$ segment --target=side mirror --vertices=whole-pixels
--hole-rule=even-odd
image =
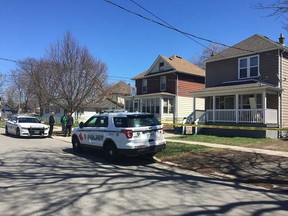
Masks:
[[[79,128],[83,128],[85,126],[83,122],[80,122],[79,124]]]

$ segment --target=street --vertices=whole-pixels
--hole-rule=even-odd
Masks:
[[[93,151],[74,154],[70,144],[59,139],[23,138],[17,138],[4,135],[4,129],[0,127],[0,162],[1,166],[0,173],[0,203],[1,215],[15,215],[19,216],[44,215],[182,215],[288,215],[288,194],[271,192],[265,189],[235,183],[164,165],[148,161],[140,158],[125,158],[120,164],[111,164],[105,161],[101,154]]]

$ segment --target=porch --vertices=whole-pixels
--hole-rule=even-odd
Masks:
[[[280,90],[278,87],[274,87],[270,85],[257,82],[258,83],[241,84],[228,86],[214,87],[199,90],[192,93],[195,98],[205,98],[205,104],[206,110],[202,117],[198,118],[198,122],[205,123],[222,123],[245,124],[262,124],[266,125],[268,124],[279,125],[279,112],[278,108],[279,102],[279,94]]]
[[[203,123],[206,122],[213,123],[217,122],[234,123],[246,123],[267,124],[277,124],[278,122],[278,114],[277,109],[271,109],[265,108],[267,109],[213,109],[215,110],[211,109],[206,110],[205,114],[198,121]]]

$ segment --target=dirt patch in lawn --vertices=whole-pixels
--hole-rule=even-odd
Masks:
[[[168,161],[177,164],[186,169],[192,170],[203,174],[216,176],[240,183],[247,183],[275,190],[284,190],[288,191],[288,158],[263,154],[244,152],[217,148],[213,148],[199,153],[186,153],[178,157],[169,157],[160,159],[163,161]],[[285,149],[288,142],[285,142],[285,145],[280,143],[276,144],[256,144],[246,145],[248,147],[277,150],[277,151]]]

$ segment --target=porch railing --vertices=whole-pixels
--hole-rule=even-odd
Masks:
[[[273,109],[265,109],[263,113],[263,109],[239,109],[238,112],[238,116],[237,114],[236,116],[237,112],[235,109],[218,109],[214,110],[206,110],[206,122],[232,122],[237,123],[235,122],[242,123],[265,123],[263,124],[271,123],[276,124],[277,122],[277,110]],[[214,114],[214,118],[213,120],[213,116]]]

